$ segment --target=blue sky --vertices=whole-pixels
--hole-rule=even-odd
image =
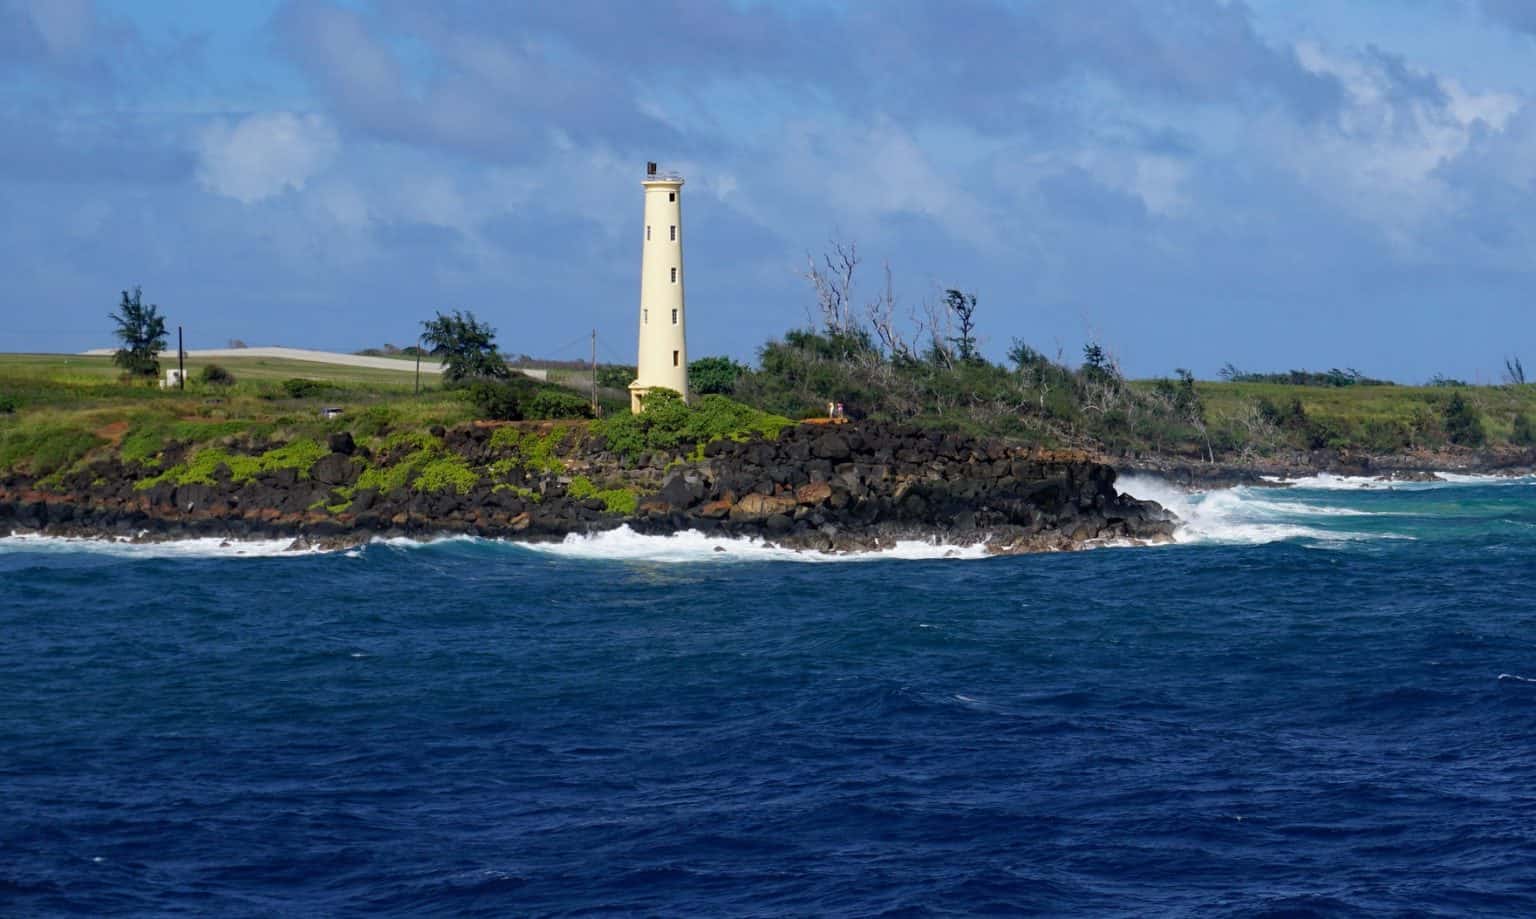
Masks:
[[[814,298],[802,276],[807,254],[852,241],[863,257],[857,299],[877,297],[888,263],[899,314],[917,316],[949,286],[976,292],[984,351],[1000,360],[1014,337],[1075,361],[1085,340],[1101,340],[1133,375],[1164,374],[1181,365],[1211,377],[1228,360],[1249,369],[1346,366],[1412,383],[1438,373],[1490,381],[1508,354],[1536,357],[1536,4],[1520,0],[1018,0],[889,0],[882,2],[675,0],[545,3],[283,0],[212,4],[196,0],[0,0],[0,268],[10,287],[0,350],[75,350],[107,344],[118,289],[137,283],[199,347],[244,342],[345,349],[409,341],[434,309],[469,308],[498,327],[504,350],[553,357],[584,356],[587,330],[598,327],[604,360],[633,359],[644,161],[655,159],[684,172],[691,352],[751,358],[761,341],[805,323]]]

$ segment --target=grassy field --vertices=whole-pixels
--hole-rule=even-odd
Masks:
[[[1246,415],[1262,400],[1282,408],[1299,399],[1307,417],[1324,425],[1331,425],[1359,439],[1369,439],[1372,433],[1389,440],[1399,435],[1435,429],[1445,403],[1458,391],[1480,415],[1491,445],[1510,441],[1516,416],[1523,414],[1536,417],[1536,385],[1459,387],[1367,386],[1328,387],[1259,383],[1201,382],[1195,386],[1212,419]],[[1366,446],[1386,447],[1390,444],[1362,444]]]
[[[234,358],[202,359],[190,358],[185,362],[189,377],[194,379],[206,364],[216,364],[230,371],[239,380],[279,380],[301,378],[330,382],[398,387],[412,387],[414,379],[414,359],[401,359],[401,370],[355,367],[275,358]],[[0,378],[11,379],[28,376],[53,380],[66,379],[93,380],[116,383],[121,372],[107,356],[40,354],[0,354]],[[437,380],[435,374],[423,374],[423,383]],[[162,368],[174,367],[173,363],[162,362]]]
[[[233,358],[214,361],[235,375],[232,386],[195,383],[204,361],[188,361],[190,381],[185,390],[163,389],[154,384],[124,383],[110,358],[97,356],[0,354],[0,400],[12,409],[0,415],[0,469],[22,469],[37,475],[60,471],[94,448],[124,442],[157,445],[167,441],[208,442],[237,433],[281,441],[320,438],[339,429],[374,436],[389,430],[420,430],[435,424],[451,425],[471,419],[474,410],[459,394],[443,391],[437,377],[424,377],[420,395],[413,394],[414,369],[396,371],[264,358]],[[314,390],[296,398],[282,383],[296,378],[315,382]],[[341,408],[340,418],[322,418],[321,408]]]

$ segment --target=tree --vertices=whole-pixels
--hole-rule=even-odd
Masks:
[[[1111,388],[1117,387],[1120,381],[1120,376],[1113,360],[1105,349],[1095,341],[1084,346],[1084,363],[1082,369],[1084,376],[1091,382],[1098,383]]]
[[[973,294],[968,295],[956,289],[948,289],[945,293],[945,305],[959,323],[959,335],[949,339],[957,348],[956,358],[963,363],[975,363],[979,357],[976,347],[974,313],[977,307],[977,297]]]
[[[424,322],[422,340],[431,347],[430,354],[443,358],[445,384],[456,387],[468,381],[487,379],[505,379],[510,375],[507,365],[494,343],[495,330],[487,324],[477,321],[472,311],[461,312],[455,309],[450,315],[438,312],[435,319]]]
[[[117,311],[109,316],[118,326],[114,333],[124,345],[114,353],[114,363],[133,376],[152,378],[159,376],[158,353],[167,347],[167,334],[165,321],[154,304],[142,305],[141,287],[135,286],[131,294],[124,289]]]
[[[689,390],[696,395],[718,394],[728,395],[733,392],[736,381],[747,368],[726,356],[709,356],[690,362],[688,369]]]
[[[1482,446],[1486,441],[1486,434],[1480,417],[1472,405],[1459,392],[1455,392],[1443,408],[1442,423],[1448,439],[1451,443],[1463,446]]]

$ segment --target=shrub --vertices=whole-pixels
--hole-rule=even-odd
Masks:
[[[567,487],[567,495],[576,501],[594,497],[603,502],[605,510],[611,513],[630,515],[634,514],[638,506],[638,494],[627,488],[598,489],[586,476],[576,476]]]
[[[21,427],[0,435],[0,470],[26,471],[35,476],[44,476],[66,469],[103,441],[88,431],[63,425],[46,424],[34,427]]]
[[[16,396],[6,393],[0,393],[0,414],[13,414],[19,406],[19,400]]]
[[[1459,392],[1455,392],[1446,403],[1442,412],[1442,421],[1448,440],[1453,444],[1464,446],[1482,446],[1486,441],[1486,434],[1480,417],[1473,406]]]
[[[626,389],[635,380],[637,371],[634,366],[612,365],[601,365],[597,368],[596,379],[598,387],[617,389]]]
[[[235,384],[235,377],[230,371],[217,364],[208,364],[203,367],[198,378],[201,383],[210,385],[227,386]]]
[[[748,369],[727,356],[712,356],[698,359],[688,364],[688,385],[692,393],[697,395],[718,394],[729,394],[733,391],[737,379]]]
[[[424,464],[414,486],[419,492],[438,493],[451,489],[458,494],[466,494],[478,483],[479,478],[463,457],[456,454],[448,453]]]
[[[327,389],[326,385],[318,381],[300,378],[292,378],[283,381],[281,385],[288,397],[298,399],[313,397],[323,392]]]
[[[522,396],[517,385],[505,382],[480,381],[471,384],[468,390],[468,397],[480,418],[488,420],[519,420],[523,419]]]
[[[590,401],[575,393],[556,389],[541,389],[527,402],[524,414],[529,419],[591,418],[592,414]]]
[[[785,428],[794,424],[790,419],[761,411],[719,395],[708,395],[699,399],[691,406],[683,402],[677,393],[656,387],[646,396],[646,410],[639,414],[621,414],[604,419],[594,424],[594,432],[604,436],[610,450],[632,457],[646,450],[672,450],[685,445],[700,445],[720,439],[745,439],[755,436],[774,438]]]
[[[1528,414],[1523,413],[1516,416],[1514,420],[1511,442],[1520,446],[1529,446],[1536,445],[1536,427]]]
[[[365,439],[383,436],[388,432],[392,419],[390,408],[386,405],[375,405],[369,407],[360,413],[353,425],[353,433],[359,437]]]

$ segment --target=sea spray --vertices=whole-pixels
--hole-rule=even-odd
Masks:
[[[1389,538],[1391,534],[1336,530],[1326,526],[1331,519],[1375,517],[1371,511],[1302,500],[1283,490],[1243,486],[1209,491],[1188,491],[1159,478],[1144,476],[1128,476],[1118,481],[1119,490],[1140,499],[1157,501],[1178,516],[1180,524],[1173,538],[1180,543],[1259,544],[1292,540],[1331,542]]]
[[[984,545],[956,546],[933,542],[913,541],[893,542],[889,547],[871,551],[838,553],[794,549],[770,544],[757,539],[724,537],[693,531],[686,531],[665,535],[643,535],[625,526],[614,530],[587,535],[570,535],[559,543],[525,543],[523,548],[550,555],[571,558],[668,563],[778,561],[819,563],[885,560],[978,559],[989,555]]]

